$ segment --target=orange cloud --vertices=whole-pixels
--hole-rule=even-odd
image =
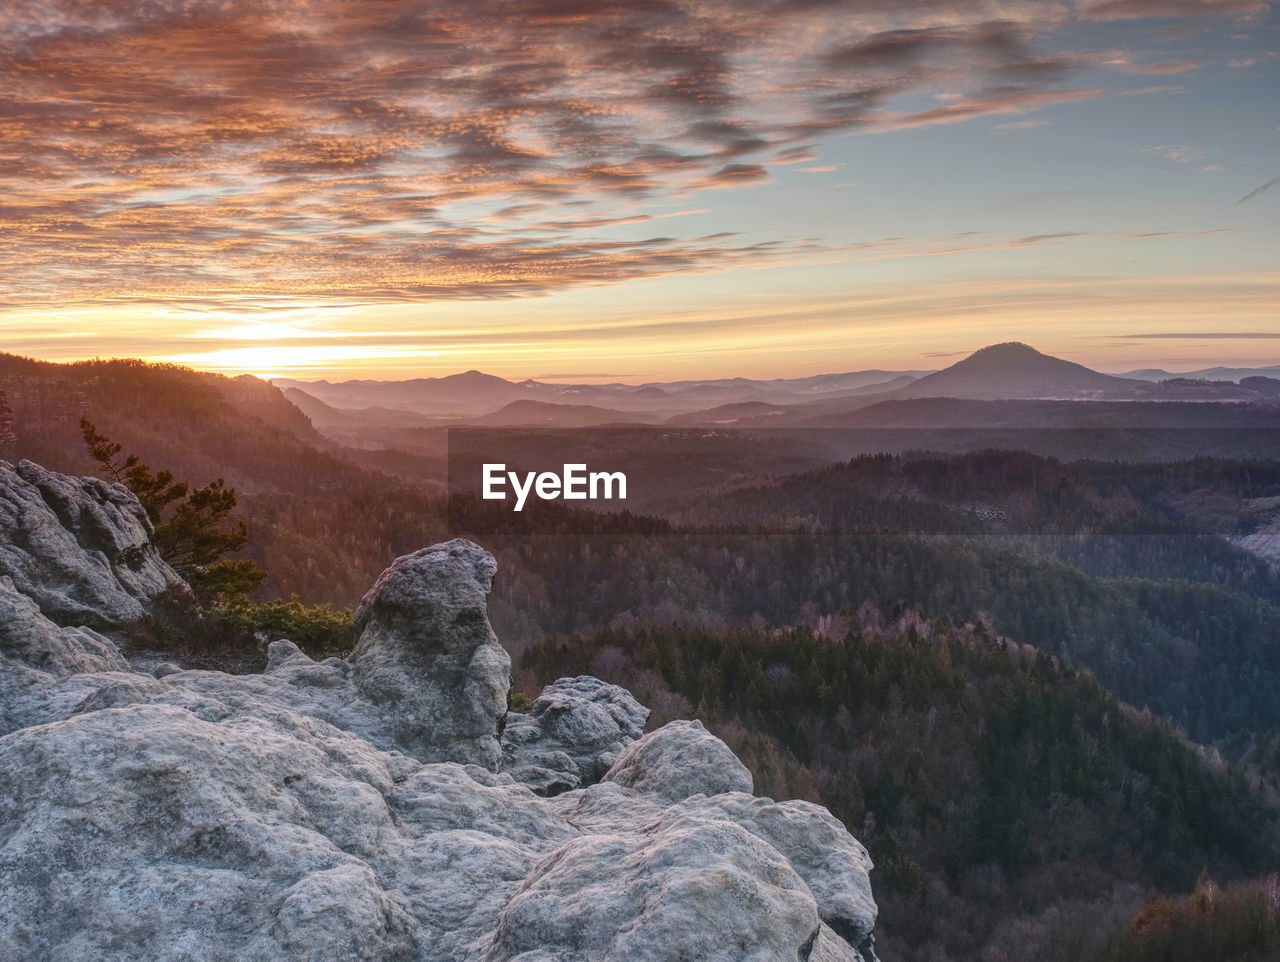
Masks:
[[[1044,30],[1080,17],[1140,16],[1145,0],[1113,0],[1078,14],[1044,0],[1021,0],[994,23],[977,2],[904,4],[859,0],[831,5],[804,0],[617,0],[516,0],[418,4],[356,0],[162,0],[141,5],[105,0],[50,0],[0,7],[0,266],[9,303],[238,296],[414,299],[512,297],[667,273],[704,271],[812,253],[811,242],[746,243],[726,238],[637,237],[671,199],[692,191],[763,184],[773,164],[813,163],[818,139],[841,132],[890,130],[1030,111],[1098,96],[1101,90],[1061,85],[1089,56],[1046,54],[1039,45]],[[1178,0],[1180,15],[1249,13],[1259,6],[1244,0]],[[898,98],[940,90],[951,98],[945,106],[912,112],[895,108]]]

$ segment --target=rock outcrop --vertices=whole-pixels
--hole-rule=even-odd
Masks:
[[[64,717],[82,700],[104,683],[104,677],[117,672],[123,678],[131,678],[130,666],[113,642],[89,628],[63,628],[47,619],[33,600],[16,590],[10,576],[0,576],[0,735],[25,727]]]
[[[387,960],[666,960],[684,958],[721,962],[806,960],[820,937],[831,944],[830,959],[867,960],[825,920],[841,913],[822,902],[854,880],[854,894],[865,890],[866,854],[844,833],[825,862],[810,859],[804,835],[812,806],[754,799],[740,794],[693,798],[676,807],[610,783],[544,800],[508,777],[450,763],[423,764],[290,710],[246,700],[237,712],[209,703],[194,711],[165,704],[98,709],[0,738],[0,781],[13,787],[0,804],[0,944],[23,960]],[[843,929],[861,937],[874,923],[873,903]]]
[[[80,672],[128,671],[130,666],[113,642],[89,628],[62,628],[47,619],[32,599],[16,590],[12,578],[0,575],[0,656],[58,679]]]
[[[562,678],[544,688],[528,714],[508,713],[503,737],[503,769],[544,796],[600,781],[630,743],[640,736],[650,711],[636,701],[629,691],[587,675],[572,678]]]
[[[26,460],[16,466],[0,461],[0,734],[62,718],[102,686],[132,677],[130,666],[113,641],[98,631],[114,629],[143,614],[146,605],[168,587],[183,583],[151,546],[149,520],[135,496],[119,485],[110,485],[96,478],[77,478],[51,472]]]
[[[31,589],[32,580],[0,579],[0,703],[8,732],[0,742],[0,962],[164,960],[467,960],[471,962],[629,962],[651,960],[871,962],[875,915],[866,850],[824,809],[810,803],[756,798],[746,768],[698,722],[675,722],[641,736],[647,713],[625,690],[590,677],[562,679],[543,692],[527,716],[504,713],[510,662],[489,628],[485,600],[496,566],[474,543],[453,541],[398,559],[378,581],[360,608],[358,644],[350,659],[315,662],[286,639],[272,643],[266,672],[242,677],[164,665],[148,673],[131,670],[109,639],[89,629],[59,627],[37,605],[49,597],[63,617],[65,592]]]
[[[99,629],[112,629],[142,615],[144,606],[170,585],[180,584],[180,579],[159,556],[150,541],[151,525],[142,506],[126,488],[94,478],[77,478],[52,472],[24,459],[15,466],[0,461],[0,575],[10,576],[17,590],[35,600],[46,617],[60,624],[90,626]]]
[[[363,697],[390,709],[388,723],[397,744],[419,759],[465,761],[496,768],[501,758],[500,724],[506,713],[511,661],[488,623],[486,601],[497,566],[490,554],[472,543],[457,539],[397,559],[379,578],[356,611],[354,626],[359,638],[350,660],[353,666],[352,680]]]
[[[281,639],[269,644],[267,669],[260,675],[237,676],[215,671],[155,671],[127,683],[110,678],[100,699],[81,705],[81,710],[137,704],[164,704],[214,716],[251,705],[260,713],[286,711],[302,714],[357,735],[378,749],[403,753],[421,762],[457,762],[496,771],[503,756],[499,736],[505,714],[511,662],[488,625],[486,600],[495,568],[491,555],[470,542],[455,540],[397,559],[366,596],[356,616],[357,644],[349,659],[311,660],[291,641]]]
[[[603,779],[670,802],[676,802],[697,794],[716,795],[728,792],[752,792],[753,780],[749,771],[724,743],[707,732],[700,720],[671,722],[663,730],[663,736],[652,733],[629,745]]]

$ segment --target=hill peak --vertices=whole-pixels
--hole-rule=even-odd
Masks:
[[[921,378],[895,393],[899,397],[954,397],[967,398],[1094,397],[1130,391],[1137,383],[1097,372],[1076,363],[1043,353],[1022,342],[1004,342],[985,347],[943,370]]]
[[[512,383],[498,376],[489,374],[476,369],[472,369],[458,374],[448,375],[439,379],[443,381],[479,383],[493,383],[500,382],[504,384]]]
[[[1021,359],[1047,356],[1024,342],[1014,341],[1009,341],[986,346],[973,352],[966,360],[971,360],[978,357],[993,358]]]

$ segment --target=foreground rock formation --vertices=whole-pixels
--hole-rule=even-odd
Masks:
[[[49,471],[27,460],[15,466],[0,461],[0,574],[9,575],[17,589],[36,601],[46,616],[62,624],[83,624],[96,628],[115,627],[142,614],[146,603],[179,580],[150,544],[151,525],[141,504],[125,488],[94,478],[75,478]]]
[[[505,712],[510,662],[489,626],[484,602],[496,567],[491,556],[469,541],[451,541],[396,560],[365,598],[357,616],[359,641],[350,659],[313,662],[286,639],[272,643],[267,671],[246,677],[163,666],[152,675],[134,672],[109,638],[91,629],[59,627],[71,591],[42,591],[28,561],[20,582],[11,551],[0,558],[0,732],[0,921],[0,960],[449,960],[555,962],[674,960],[872,962],[873,902],[867,852],[825,808],[753,797],[750,772],[697,721],[676,722],[642,735],[646,712],[626,691],[593,678],[562,679],[543,692],[527,716]],[[127,493],[65,478],[50,489],[72,492],[63,512],[76,519],[75,498],[116,505],[97,538],[131,537]],[[22,501],[9,513],[41,510],[21,488]],[[83,548],[86,566],[112,563]],[[100,626],[119,614],[104,601]]]

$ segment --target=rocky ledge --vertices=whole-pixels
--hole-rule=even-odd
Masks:
[[[380,577],[357,611],[358,644],[349,659],[314,662],[286,639],[273,642],[264,674],[239,676],[163,666],[152,675],[134,671],[108,635],[175,576],[136,541],[145,521],[124,489],[24,466],[0,465],[0,536],[43,529],[51,535],[0,546],[0,840],[0,960],[452,960],[550,962],[675,960],[872,962],[875,913],[866,850],[820,805],[754,797],[748,769],[697,721],[679,721],[642,735],[648,713],[627,691],[594,678],[561,679],[542,693],[527,716],[506,712],[510,662],[487,621],[486,599],[497,565],[483,548],[459,539],[400,558]],[[147,566],[120,568],[119,551],[140,545]]]

